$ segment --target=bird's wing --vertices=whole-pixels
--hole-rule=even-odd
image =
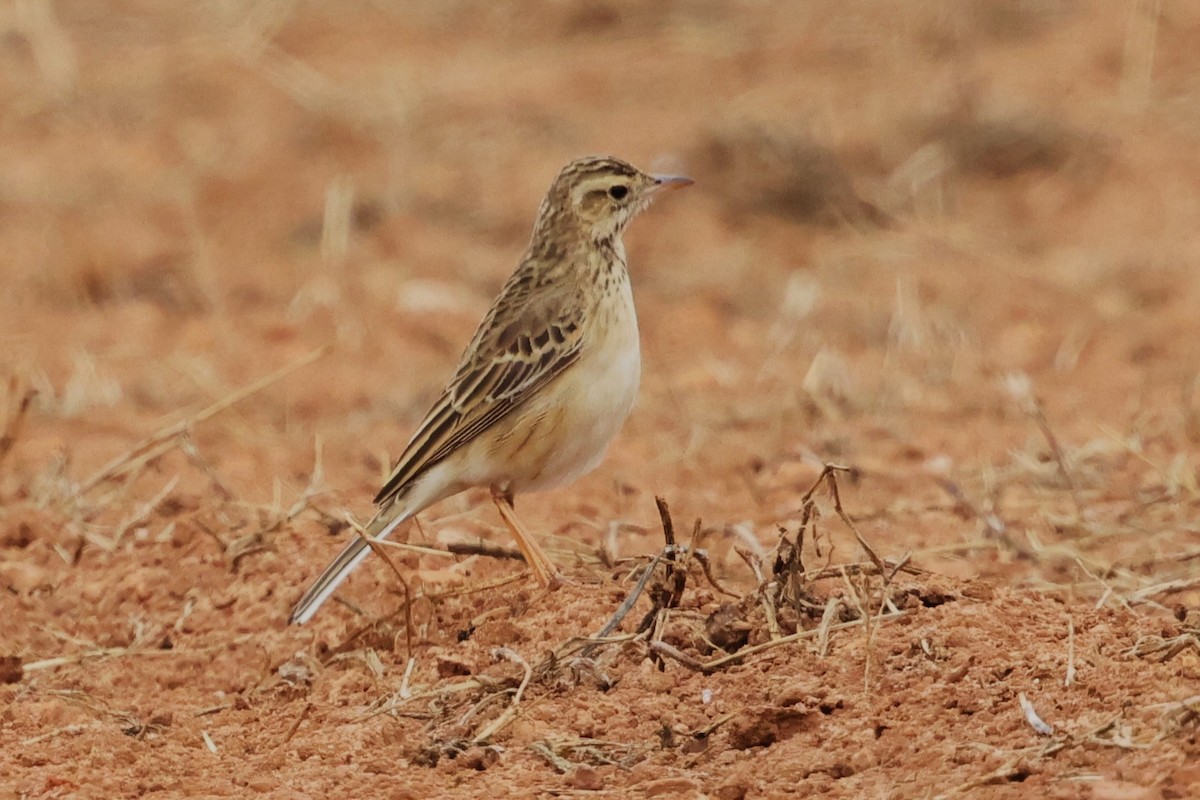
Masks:
[[[534,273],[521,269],[512,276],[478,328],[448,386],[416,430],[374,502],[382,504],[393,499],[425,471],[482,434],[574,363],[579,356],[583,332],[578,303],[568,301],[568,295],[537,284]]]

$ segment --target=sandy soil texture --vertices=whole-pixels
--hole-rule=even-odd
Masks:
[[[1200,14],[1191,0],[917,0],[903,3],[676,0],[166,3],[143,0],[15,0],[0,16],[0,798],[237,797],[1079,798],[1145,800],[1200,797]],[[574,582],[550,594],[531,583],[484,492],[469,492],[422,513],[389,565],[373,557],[309,626],[287,627],[289,606],[371,509],[369,501],[523,248],[545,187],[569,158],[600,151],[697,180],[636,221],[627,238],[644,343],[644,382],[636,409],[599,470],[567,489],[519,498],[517,510]],[[655,497],[669,504],[675,559]]]

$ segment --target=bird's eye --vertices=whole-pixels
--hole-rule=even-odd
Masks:
[[[626,197],[628,193],[628,186],[618,184],[611,187],[608,193],[613,199],[620,200]]]

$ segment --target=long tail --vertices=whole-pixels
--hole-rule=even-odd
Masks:
[[[304,624],[312,618],[324,603],[350,574],[371,552],[370,548],[361,537],[356,535],[335,558],[308,589],[294,607],[289,620],[291,624]],[[381,539],[387,538],[397,526],[411,516],[411,509],[405,503],[395,502],[379,512],[366,527],[365,533],[369,537]]]

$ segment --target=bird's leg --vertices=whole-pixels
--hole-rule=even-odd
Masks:
[[[555,588],[563,582],[557,569],[542,548],[517,518],[514,510],[512,492],[492,486],[492,498],[503,520],[516,542],[525,560],[531,569],[535,578],[542,587]]]

